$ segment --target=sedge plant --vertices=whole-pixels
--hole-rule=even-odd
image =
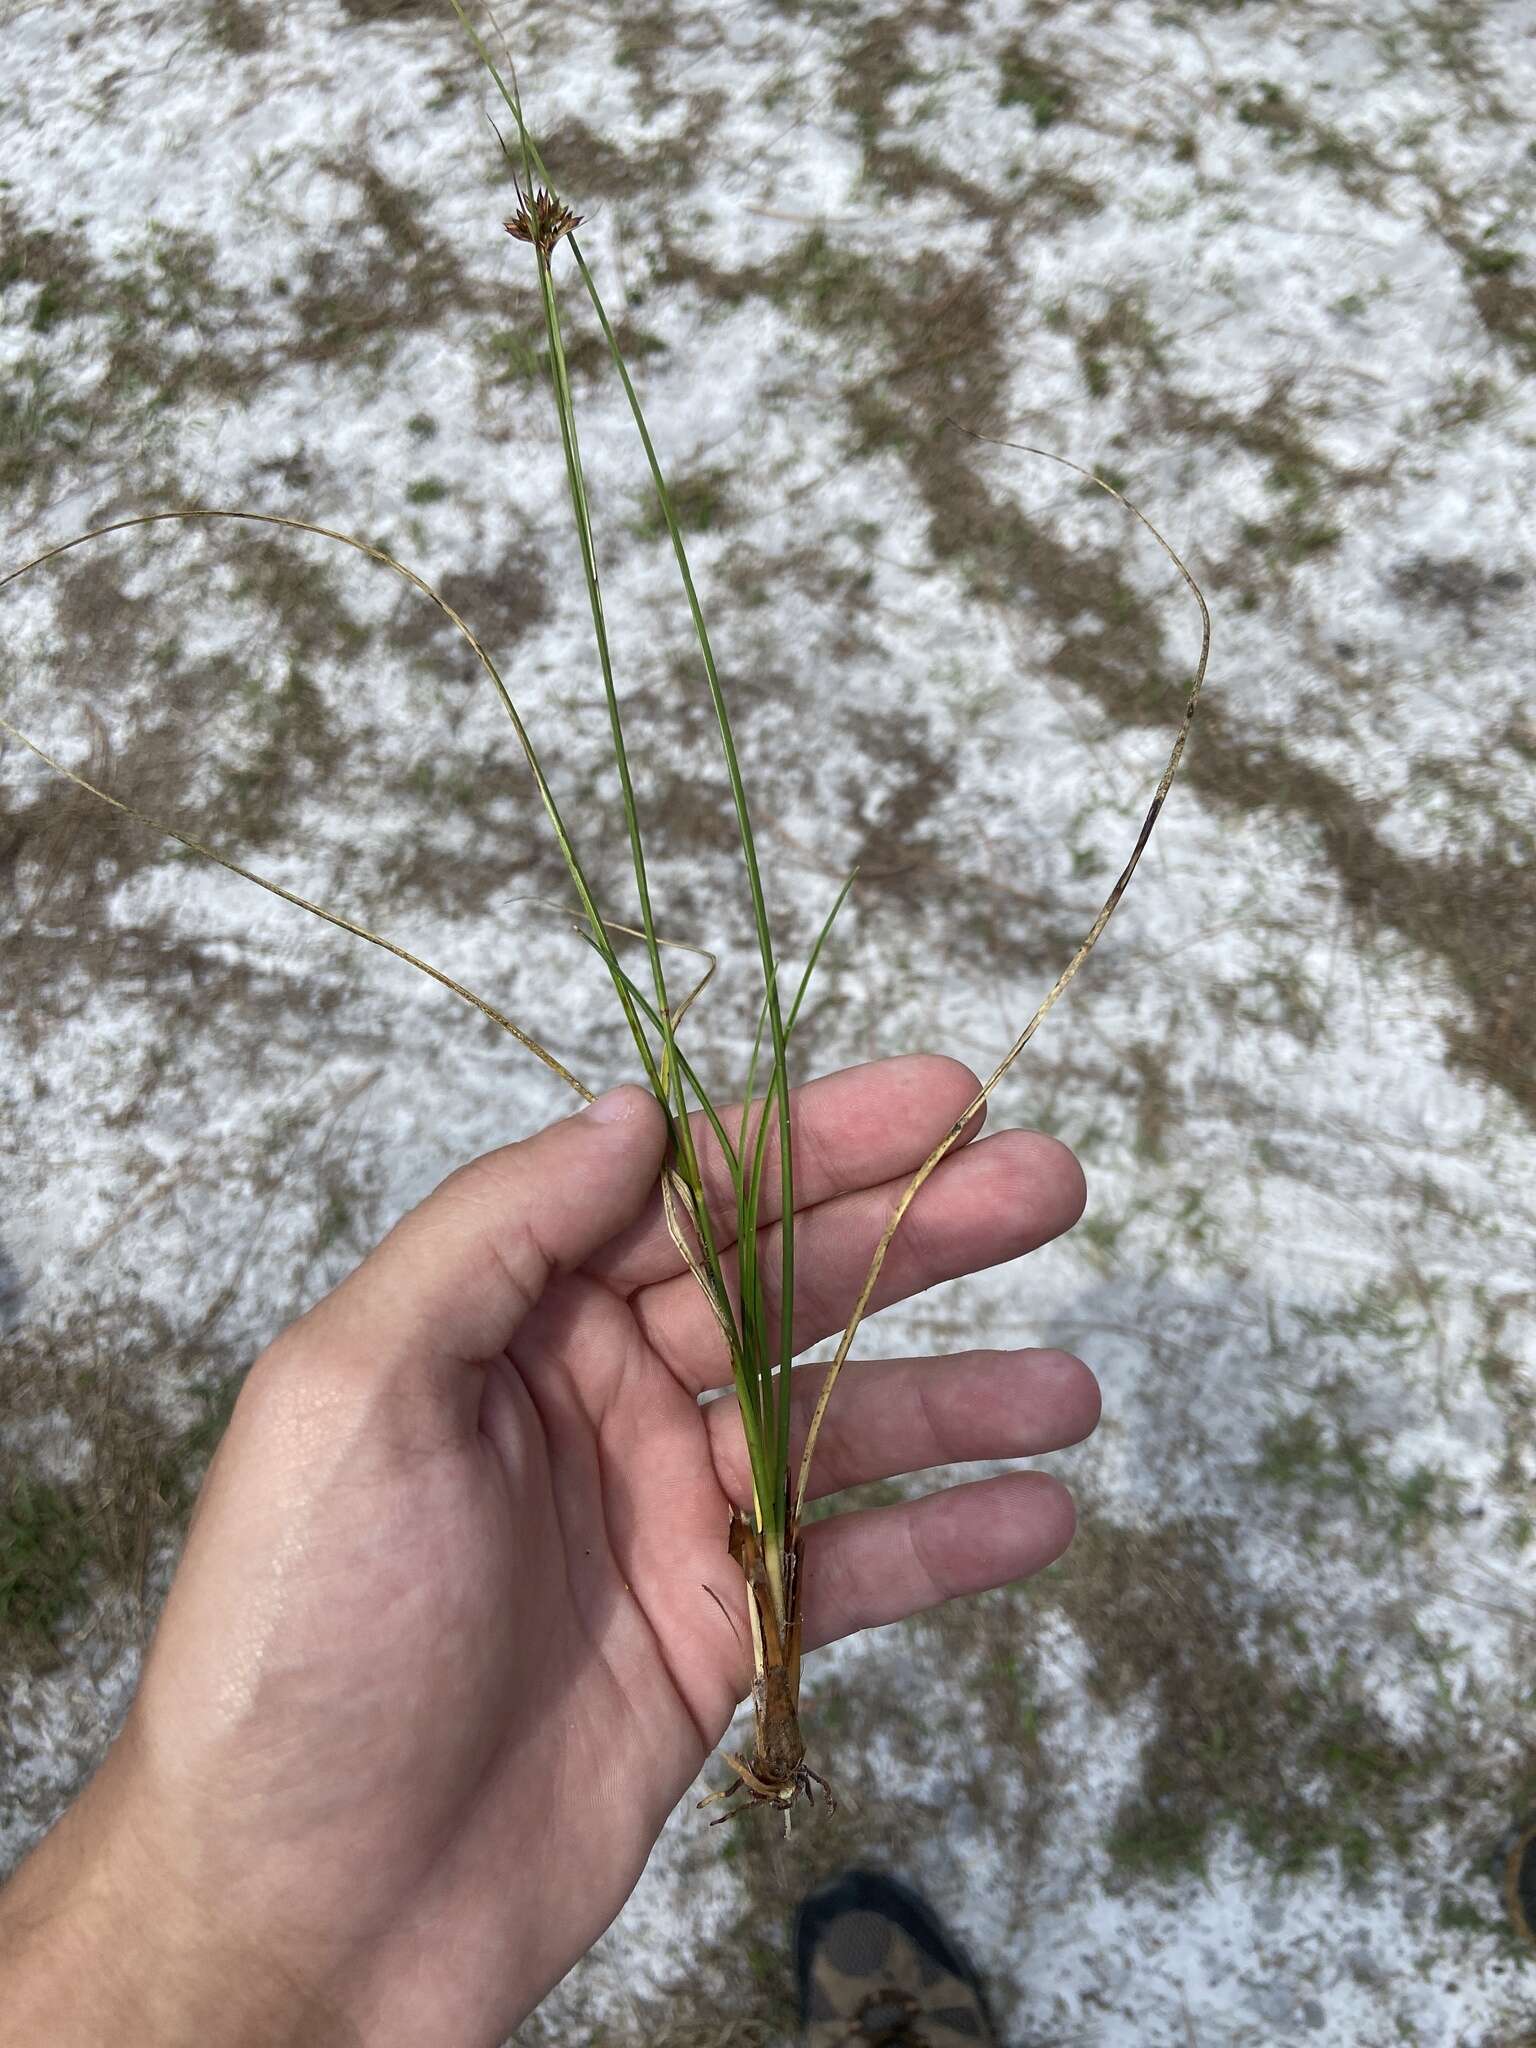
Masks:
[[[576,234],[583,221],[561,197],[524,119],[520,99],[459,0],[449,0],[509,115],[509,138],[497,130],[516,198],[504,227],[534,263],[546,334],[549,376],[606,712],[614,773],[639,908],[638,924],[618,923],[603,907],[538,750],[497,665],[468,623],[412,569],[364,540],[302,519],[241,508],[199,507],[138,514],[60,543],[0,579],[0,589],[48,561],[106,535],[168,521],[229,520],[320,536],[383,565],[428,599],[468,643],[508,717],[569,879],[580,933],[601,962],[645,1079],[666,1119],[667,1147],[660,1189],[669,1231],[722,1333],[752,1480],[722,1536],[742,1573],[753,1656],[755,1737],[751,1756],[727,1755],[731,1782],[710,1796],[731,1814],[766,1805],[788,1818],[799,1799],[832,1794],[807,1761],[799,1714],[807,1486],[823,1421],[902,1219],[1087,959],[1134,873],[1178,770],[1206,671],[1210,616],[1190,572],[1159,532],[1108,483],[1049,451],[1030,448],[1107,492],[1152,534],[1191,591],[1202,619],[1199,657],[1170,754],[1130,855],[1079,947],[984,1082],[904,1190],[887,1220],[852,1313],[825,1373],[798,1458],[791,1437],[795,1217],[791,1061],[794,1032],[824,947],[854,880],[845,882],[828,910],[797,981],[785,985],[731,715],[670,490],[622,349]],[[591,508],[565,343],[564,290],[556,275],[568,262],[601,330],[628,406],[679,574],[728,786],[763,987],[737,1121],[730,1128],[688,1052],[683,1027],[715,967],[680,978],[675,956],[703,951],[662,935],[652,891],[644,823],[609,641]],[[463,983],[349,916],[300,896],[79,775],[0,716],[0,727],[59,773],[120,813],[431,976],[511,1036],[586,1100],[593,1092],[539,1040]],[[769,1270],[760,1220],[770,1208],[778,1220],[776,1264]],[[619,952],[619,938],[638,940],[645,964],[631,974]],[[706,1188],[705,1157],[728,1188],[723,1210]]]

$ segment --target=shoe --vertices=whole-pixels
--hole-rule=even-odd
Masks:
[[[996,2048],[976,1973],[921,1898],[903,1884],[876,1873],[853,1869],[808,1897],[799,1908],[793,1936],[804,2048],[971,2048]]]
[[[1506,1903],[1514,1930],[1527,1947],[1536,1947],[1536,1822],[1529,1822],[1512,1834],[1501,1847],[1503,1851],[1503,1875]]]

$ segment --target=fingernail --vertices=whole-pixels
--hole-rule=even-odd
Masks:
[[[643,1092],[631,1084],[623,1084],[600,1095],[581,1112],[584,1117],[598,1123],[620,1123],[630,1120],[635,1113],[637,1099]]]

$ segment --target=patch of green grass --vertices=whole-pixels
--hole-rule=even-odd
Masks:
[[[1298,153],[1290,160],[1297,166],[1313,166],[1334,172],[1353,191],[1361,173],[1373,166],[1370,151],[1335,127],[1330,126],[1272,82],[1266,82],[1236,104],[1237,120],[1266,134],[1272,148],[1296,149]]]
[[[1486,329],[1510,349],[1525,368],[1536,368],[1536,285],[1516,282],[1511,272],[1499,271],[1479,276],[1472,294],[1474,306]]]
[[[1031,1586],[1029,1598],[1061,1609],[1085,1641],[1090,1694],[1114,1711],[1138,1700],[1156,1719],[1141,1754],[1139,1776],[1114,1817],[1105,1841],[1121,1881],[1174,1878],[1203,1870],[1216,1831],[1231,1828],[1278,1871],[1290,1875],[1331,1860],[1349,1882],[1363,1881],[1382,1854],[1404,1855],[1434,1806],[1433,1772],[1439,1737],[1403,1742],[1368,1701],[1344,1663],[1320,1669],[1292,1610],[1238,1578],[1224,1525],[1208,1517],[1140,1532],[1088,1514],[1066,1559]]]
[[[439,503],[450,495],[450,486],[439,477],[430,476],[414,480],[408,487],[406,493],[407,502],[415,507]]]
[[[56,380],[58,369],[52,358],[15,358],[8,379],[6,439],[12,447],[2,478],[14,489],[28,481],[14,447],[28,427],[78,421],[85,430],[70,444],[76,453],[88,445],[104,460],[141,453],[158,437],[160,417],[194,392],[239,401],[270,373],[272,361],[252,343],[245,290],[219,279],[211,238],[150,220],[138,245],[109,265],[95,264],[74,232],[30,228],[10,201],[0,201],[0,316],[47,339],[65,322],[88,322],[77,361],[95,376],[74,382],[68,402],[25,404],[16,387],[29,377],[35,385]],[[43,468],[56,457],[44,444],[39,460]],[[30,301],[11,295],[30,288]]]
[[[1264,1484],[1279,1487],[1305,1486],[1310,1491],[1330,1493],[1362,1491],[1370,1461],[1361,1441],[1346,1431],[1327,1431],[1316,1413],[1307,1411],[1291,1419],[1271,1425],[1261,1435],[1259,1455],[1251,1467],[1254,1477]]]
[[[298,659],[290,657],[276,687],[266,678],[249,678],[242,694],[258,744],[222,773],[217,796],[218,809],[250,844],[271,844],[283,836],[291,804],[303,798],[306,768],[322,775],[340,771],[348,749],[325,696],[310,672]]]
[[[1336,547],[1343,536],[1342,529],[1324,522],[1311,523],[1285,528],[1269,523],[1244,521],[1238,530],[1246,544],[1275,552],[1282,561],[1293,566]]]
[[[71,312],[70,295],[66,286],[59,279],[48,279],[42,286],[34,305],[30,324],[35,332],[44,333]]]
[[[366,652],[372,633],[355,616],[330,567],[292,541],[219,536],[207,529],[192,556],[221,595],[222,646],[193,655],[166,629],[158,600],[129,594],[123,557],[106,554],[61,567],[60,617],[70,619],[72,634],[47,661],[52,673],[62,676],[84,648],[104,673],[152,681],[153,695],[118,735],[114,759],[142,801],[161,815],[175,815],[191,798],[224,814],[230,831],[252,846],[281,836],[319,778],[337,771],[359,725],[351,718],[345,740],[327,699],[337,694],[334,665],[355,662]],[[105,980],[116,972],[104,894],[131,874],[173,857],[153,837],[118,832],[103,840],[90,817],[72,825],[70,856],[58,878],[80,946]],[[198,946],[164,935],[153,985],[171,1031],[194,980],[206,983],[207,959]],[[31,998],[45,1015],[51,1000],[66,1002],[64,963],[46,952],[28,957]],[[46,836],[52,811],[42,800],[30,830]],[[235,977],[251,999],[256,995],[248,967]],[[142,989],[143,953],[133,973]]]
[[[31,227],[12,200],[0,199],[0,311],[8,322],[16,317],[14,302],[7,303],[6,295],[19,288],[36,291],[26,323],[34,332],[45,333],[63,320],[94,312],[100,303],[101,281],[82,238],[73,232]]]
[[[1135,374],[1163,369],[1165,360],[1162,339],[1148,315],[1143,292],[1119,286],[1105,293],[1098,312],[1073,326],[1069,315],[1067,324],[1073,331],[1085,384],[1093,397],[1105,396],[1113,387],[1117,368]]]
[[[1455,1521],[1459,1488],[1447,1474],[1423,1463],[1401,1473],[1391,1470],[1386,1440],[1352,1427],[1346,1418],[1351,1396],[1347,1383],[1339,1380],[1319,1390],[1308,1409],[1270,1424],[1261,1435],[1258,1455],[1249,1469],[1260,1485],[1305,1496],[1312,1508],[1303,1517],[1303,1531],[1310,1542],[1320,1534],[1322,1513],[1347,1513],[1356,1524],[1356,1543],[1366,1531],[1394,1549],[1422,1541],[1432,1531]]]
[[[290,542],[265,537],[237,543],[229,558],[235,571],[233,597],[269,612],[271,628],[280,628],[282,646],[307,662],[326,656],[337,659],[361,653],[369,644],[372,635],[348,607],[333,567],[304,554]],[[176,657],[174,649],[164,672],[169,676]],[[285,701],[291,706],[296,700],[291,693]]]
[[[1022,106],[1028,109],[1036,129],[1046,129],[1071,111],[1075,96],[1072,80],[1057,67],[1033,57],[1020,40],[1014,39],[999,53],[997,102],[1000,107]]]
[[[1459,227],[1447,231],[1445,240],[1460,258],[1463,273],[1469,284],[1473,308],[1486,331],[1510,350],[1524,369],[1536,368],[1536,286],[1516,278],[1523,262],[1520,252],[1493,240],[1491,232],[1479,238]]]
[[[1436,1924],[1447,1932],[1502,1936],[1506,1932],[1506,1922],[1461,1899],[1442,1899],[1436,1913]]]
[[[490,384],[538,387],[548,378],[549,350],[532,329],[502,327],[479,337],[476,347],[484,376]],[[612,365],[601,333],[574,327],[565,342],[567,369],[575,381],[589,380],[604,374]],[[630,364],[665,351],[666,343],[632,322],[620,320],[614,328]]]
[[[225,1428],[240,1380],[207,1343],[175,1338],[163,1321],[145,1329],[138,1309],[130,1326],[81,1315],[62,1326],[24,1325],[0,1339],[0,1393],[10,1415],[58,1418],[62,1394],[75,1443],[72,1473],[66,1480],[23,1469],[0,1492],[0,1674],[54,1669],[65,1652],[65,1636],[76,1625],[137,1639],[141,1625],[138,1604],[148,1563],[185,1523],[209,1458]],[[194,1410],[191,1422],[167,1420],[156,1391],[180,1382]]]
[[[923,192],[938,195],[976,219],[997,215],[998,199],[988,182],[969,177],[917,142],[937,101],[936,91],[948,73],[947,64],[913,48],[913,35],[921,29],[920,9],[898,8],[871,17],[852,9],[836,47],[834,105],[860,143],[865,179],[897,200],[909,200]],[[905,107],[894,104],[898,94],[909,95]],[[911,95],[914,87],[931,88],[920,96]]]
[[[1360,169],[1367,161],[1367,154],[1360,146],[1334,128],[1318,126],[1313,129],[1313,138],[1305,160],[1321,168],[1331,170],[1345,178]]]
[[[193,1392],[199,1412],[192,1424],[174,1440],[165,1461],[165,1471],[172,1481],[175,1497],[190,1507],[208,1463],[227,1429],[244,1377],[243,1371],[231,1371],[200,1384]]]
[[[494,293],[481,284],[457,247],[426,223],[425,195],[388,177],[369,156],[357,151],[325,160],[323,168],[356,198],[354,212],[330,243],[307,254],[299,283],[289,300],[297,331],[285,350],[290,360],[327,362],[340,359],[381,370],[403,336],[435,327],[450,311],[478,312],[493,304],[503,312],[509,302],[531,302],[523,289],[500,285]]]
[[[1497,245],[1479,245],[1468,251],[1464,260],[1467,273],[1473,277],[1498,277],[1507,275],[1517,267],[1521,259],[1517,251]]]
[[[119,424],[137,414],[165,414],[189,396],[204,394],[237,401],[262,383],[269,370],[249,341],[247,300],[243,288],[219,278],[216,243],[209,236],[151,221],[140,245],[114,274],[103,294],[102,309],[108,320],[106,368],[99,389],[100,410]]]
[[[1172,1048],[1138,1044],[1129,1049],[1126,1063],[1136,1079],[1136,1130],[1135,1147],[1138,1157],[1163,1163],[1169,1156],[1169,1135],[1175,1121],[1175,1100],[1169,1077],[1172,1061]]]
[[[1368,1340],[1395,1352],[1424,1343],[1434,1334],[1430,1303],[1444,1289],[1431,1287],[1427,1295],[1407,1289],[1400,1279],[1378,1275],[1329,1308],[1304,1306],[1297,1309],[1298,1321],[1311,1336],[1340,1337],[1352,1343]]]
[[[712,161],[717,147],[716,123],[718,101],[712,92],[688,95],[682,122],[667,123],[654,137],[628,136],[623,143],[578,116],[569,116],[550,129],[539,147],[557,178],[568,170],[571,188],[563,194],[584,215],[596,200],[632,200],[656,206],[659,195],[690,193],[699,185],[703,166]]]
[[[112,312],[119,330],[135,327],[165,332],[205,331],[211,316],[237,304],[232,292],[220,282],[217,270],[218,247],[210,236],[152,221],[127,267],[113,279],[110,294]]]
[[[14,1481],[0,1511],[0,1635],[37,1655],[48,1656],[63,1620],[86,1604],[86,1573],[98,1550],[88,1510],[68,1490],[39,1479],[24,1476]]]
[[[479,349],[492,382],[500,384],[512,383],[535,385],[545,376],[547,364],[547,351],[536,338],[520,330],[500,329],[482,338]]]
[[[1129,1219],[1123,1216],[1116,1217],[1099,1207],[1083,1216],[1078,1226],[1078,1236],[1089,1250],[1100,1269],[1106,1271],[1111,1267],[1118,1245]]]
[[[328,1193],[316,1233],[316,1249],[323,1252],[329,1250],[350,1232],[354,1219],[354,1210],[351,1202],[343,1192],[333,1188]]]
[[[1209,1828],[1204,1816],[1143,1805],[1110,1829],[1105,1845],[1113,1865],[1121,1877],[1169,1881],[1203,1867]]]
[[[823,228],[813,228],[786,252],[770,281],[769,296],[781,304],[792,304],[825,331],[874,333],[883,328],[890,301],[878,267],[864,253],[832,238]]]
[[[1004,1641],[985,1662],[977,1676],[977,1684],[988,1706],[988,1718],[995,1736],[1009,1756],[1018,1756],[1021,1750],[1038,1745],[1044,1719],[1038,1693],[1039,1677],[1038,1656],[1018,1645]]]
[[[406,423],[407,430],[415,439],[424,440],[435,438],[439,431],[438,422],[430,415],[423,412],[414,414]]]
[[[90,414],[78,400],[63,396],[51,368],[34,358],[23,358],[0,380],[0,492],[21,493],[46,480],[61,460],[81,449],[89,432]]]
[[[728,469],[710,467],[676,475],[669,483],[672,506],[679,525],[686,534],[717,531],[735,522],[737,514],[733,491],[733,475]],[[635,530],[645,539],[661,539],[668,531],[653,497],[648,497],[643,506]]]
[[[1233,984],[1217,980],[1212,991],[1212,1002],[1218,1014],[1238,1025],[1266,1029],[1282,1028],[1308,1048],[1322,1042],[1329,1018],[1325,990],[1305,966],[1292,958],[1282,958],[1275,964],[1258,965]]]
[[[1341,527],[1321,515],[1327,473],[1308,451],[1294,446],[1277,452],[1265,480],[1265,488],[1281,501],[1281,511],[1275,519],[1240,521],[1239,536],[1245,545],[1264,551],[1279,563],[1292,567],[1335,547],[1343,536]]]

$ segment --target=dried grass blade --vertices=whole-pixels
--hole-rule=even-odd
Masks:
[[[1178,772],[1207,673],[1211,640],[1210,609],[1190,569],[1155,525],[1114,487],[1084,467],[1051,451],[980,434],[959,426],[975,440],[1039,456],[1063,466],[1110,495],[1138,520],[1172,563],[1197,604],[1201,622],[1201,640],[1191,685],[1170,754],[1129,856],[1083,940],[1002,1059],[905,1188],[881,1236],[851,1316],[822,1383],[803,1447],[793,1509],[793,1525],[798,1525],[804,1507],[812,1461],[827,1407],[865,1315],[895,1234],[918,1194],[1010,1069],[1085,962],[1114,913],[1137,868]]]

